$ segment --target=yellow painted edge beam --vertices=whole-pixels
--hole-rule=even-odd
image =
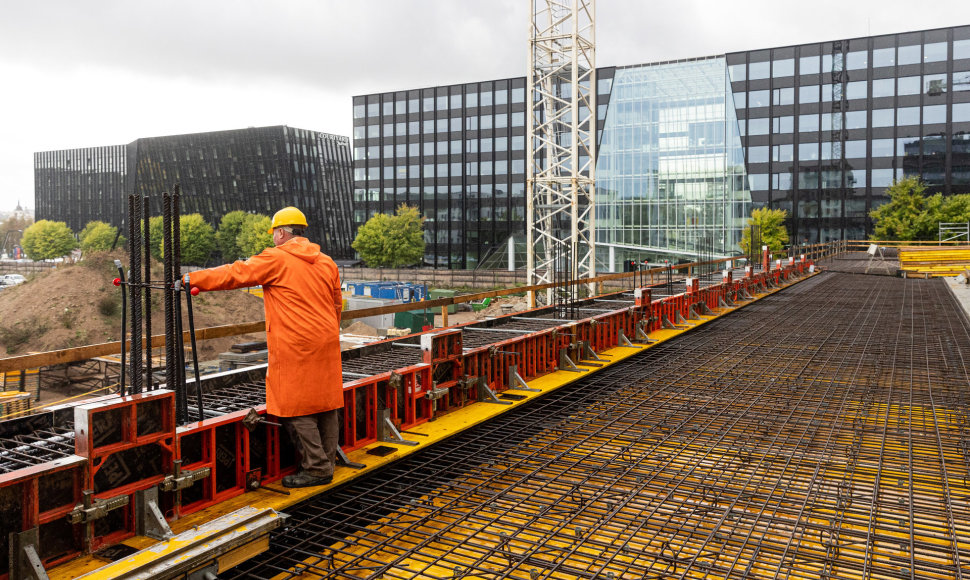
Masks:
[[[283,512],[289,507],[335,487],[359,478],[448,437],[469,429],[545,394],[594,374],[599,369],[606,368],[745,306],[820,273],[815,272],[764,293],[754,294],[752,299],[730,308],[713,308],[714,316],[701,316],[699,320],[688,320],[685,328],[656,330],[649,335],[654,342],[642,346],[619,347],[597,354],[605,359],[598,368],[576,363],[581,368],[587,368],[589,372],[556,371],[529,381],[528,385],[541,391],[508,391],[526,397],[507,406],[478,402],[446,414],[434,420],[409,428],[404,435],[407,439],[419,442],[416,446],[398,445],[393,443],[377,442],[348,454],[349,460],[366,465],[364,469],[352,469],[338,466],[332,484],[317,487],[288,489],[290,495],[284,495],[268,490],[261,490],[245,493],[170,523],[171,530],[177,534],[246,506],[269,508]],[[47,571],[51,579],[71,579],[104,565],[104,561],[91,556],[83,556]],[[125,544],[141,550],[158,542],[148,537],[138,536],[124,540]],[[367,450],[381,445],[395,447],[397,451],[383,457],[368,454]],[[278,490],[284,489],[279,481],[268,486]],[[415,438],[411,433],[421,434]]]

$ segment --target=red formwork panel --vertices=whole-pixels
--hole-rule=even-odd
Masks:
[[[343,384],[344,396],[342,446],[345,451],[354,450],[377,441],[377,422],[378,408],[377,391],[382,383],[387,383],[390,379],[390,371],[380,374],[347,382]]]
[[[37,547],[39,557],[46,568],[72,559],[84,551],[83,528],[79,525],[68,523],[67,516],[81,500],[83,487],[87,477],[87,459],[75,455],[28,467],[0,475],[0,527],[3,531],[4,549],[0,556],[0,579],[6,579],[10,565],[9,558],[8,534],[14,534],[37,528],[39,540]]]
[[[162,482],[166,475],[172,473],[176,450],[174,410],[174,392],[160,390],[75,406],[75,437],[76,453],[90,461],[84,488],[92,491],[94,499],[108,499],[148,489]],[[93,524],[91,551],[95,550],[102,545],[114,543],[134,534],[134,497],[127,506],[116,510],[108,517]]]
[[[460,407],[470,403],[469,394],[461,380],[463,376],[462,365],[463,353],[461,329],[453,329],[421,335],[421,346],[424,362],[431,365],[431,386],[435,389],[447,389],[447,395],[437,400],[437,409],[444,410]]]
[[[239,411],[178,427],[176,435],[182,471],[210,468],[209,476],[196,482],[190,487],[179,492],[169,503],[174,506],[175,513],[165,513],[171,517],[181,517],[246,492],[249,488],[251,477],[263,484],[275,481],[295,469],[293,458],[284,459],[282,451],[284,434],[277,418],[266,415],[265,404],[253,409],[269,421],[256,424],[251,430],[246,428],[243,422],[250,410]]]
[[[378,394],[379,400],[383,400],[385,407],[390,410],[390,418],[397,428],[405,430],[413,426],[427,421],[431,418],[432,408],[431,401],[425,396],[429,389],[432,382],[430,364],[422,363],[392,371],[389,378],[384,385],[379,386]]]

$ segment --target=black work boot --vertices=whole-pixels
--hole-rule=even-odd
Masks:
[[[299,471],[298,473],[286,476],[282,479],[283,486],[289,488],[295,488],[319,486],[328,484],[332,482],[333,476],[315,476],[303,471]]]

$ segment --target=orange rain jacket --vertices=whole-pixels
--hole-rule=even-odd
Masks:
[[[268,413],[281,417],[304,416],[343,407],[343,398],[339,333],[342,300],[338,268],[330,257],[320,252],[320,247],[302,237],[296,237],[277,247],[268,248],[247,260],[190,273],[189,284],[204,290],[226,290],[261,285],[263,289],[269,361],[266,380],[266,403]]]

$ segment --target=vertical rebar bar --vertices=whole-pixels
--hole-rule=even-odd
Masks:
[[[163,270],[165,325],[165,365],[166,387],[171,390],[175,391],[177,421],[181,422],[179,399],[180,394],[177,388],[176,369],[177,362],[175,348],[176,343],[175,330],[174,301],[174,282],[172,266],[172,256],[173,252],[171,230],[172,226],[171,205],[171,195],[164,191],[162,208],[163,218],[163,233],[162,237],[163,251]]]
[[[146,354],[145,363],[146,390],[152,390],[154,387],[152,363],[152,337],[151,274],[151,255],[149,223],[150,219],[149,199],[146,195],[143,199],[143,212],[141,224],[143,237],[144,263],[144,281],[145,285],[144,300],[144,312],[146,344],[145,350]]]
[[[129,195],[129,286],[130,321],[131,325],[130,368],[131,393],[136,394],[142,392],[143,383],[142,338],[141,265],[141,239],[136,230],[136,225],[139,221],[141,210],[140,196],[134,195]]]

